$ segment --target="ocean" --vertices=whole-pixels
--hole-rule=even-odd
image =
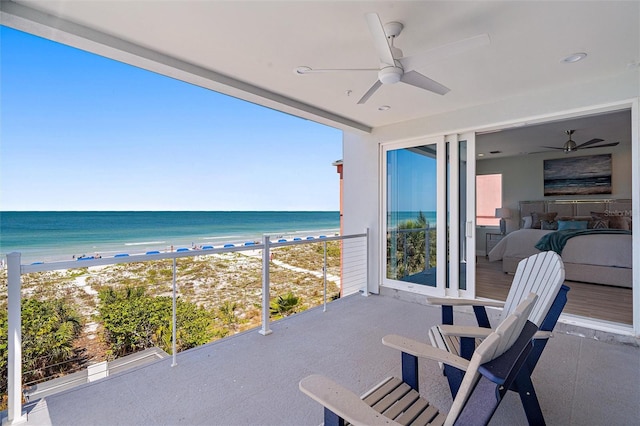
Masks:
[[[21,252],[21,263],[69,260],[82,256],[112,256],[119,253],[140,254],[152,250],[166,250],[205,245],[221,247],[226,243],[241,244],[247,241],[260,241],[264,234],[280,238],[303,236],[333,235],[339,232],[339,212],[311,211],[213,211],[209,212],[197,211],[151,211],[147,212],[98,211],[94,212],[0,212],[0,253],[3,257],[13,251]]]

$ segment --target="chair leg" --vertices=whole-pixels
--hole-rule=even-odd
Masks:
[[[484,306],[473,306],[473,308],[476,318],[479,327],[487,328],[491,328],[490,324],[486,310]]]
[[[413,389],[419,392],[418,371],[418,357],[402,352],[402,376],[403,382],[409,385]]]
[[[327,426],[344,426],[345,424],[345,420],[340,417],[336,414],[327,408],[325,406],[324,411],[324,425]]]
[[[475,351],[475,345],[476,343],[475,338],[467,337],[460,337],[460,351],[459,355],[463,358],[470,360],[472,356]]]
[[[546,424],[544,418],[533,384],[531,380],[529,372],[525,365],[520,371],[510,389],[517,391],[519,394],[529,425],[540,425],[542,426]]]
[[[444,373],[447,378],[452,396],[455,399],[464,376],[464,372],[456,368],[445,364],[444,367]]]
[[[451,305],[442,305],[441,309],[442,319],[442,324],[452,325],[453,323],[453,306]]]

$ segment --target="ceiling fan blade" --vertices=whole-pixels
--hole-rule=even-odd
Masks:
[[[595,144],[596,143],[605,141],[602,139],[595,138],[591,140],[583,143],[576,146],[576,149],[586,147],[589,145]]]
[[[542,146],[542,148],[552,149],[563,150],[564,150],[564,147],[554,147],[546,146]]]
[[[374,71],[378,72],[380,70],[376,68],[374,69],[357,69],[353,68],[347,69],[315,69],[305,66],[297,67],[294,71],[295,73],[300,75],[318,73],[322,73],[345,72],[353,72],[370,71]]]
[[[594,148],[609,147],[616,146],[620,143],[618,142],[612,142],[614,143],[610,143],[594,146],[581,147],[580,149],[587,149]]]
[[[451,90],[443,85],[415,71],[409,71],[411,72],[406,72],[401,76],[401,81],[407,84],[442,95],[447,93]]]
[[[362,97],[358,102],[358,104],[364,104],[378,89],[383,84],[378,80],[376,80],[376,81],[371,87]]]
[[[384,28],[377,13],[368,13],[366,16],[367,23],[376,49],[381,62],[393,66],[395,66],[394,58],[385,33]]]
[[[433,48],[413,56],[405,57],[399,60],[405,71],[414,70],[438,61],[446,57],[459,54],[471,49],[491,44],[490,43],[490,37],[486,34],[479,35],[457,41]]]

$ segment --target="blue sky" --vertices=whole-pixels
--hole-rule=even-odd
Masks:
[[[255,105],[5,27],[0,27],[1,56],[0,99],[0,210],[339,210],[339,176],[331,162],[342,158],[342,131]]]

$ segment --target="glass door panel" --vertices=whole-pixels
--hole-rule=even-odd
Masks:
[[[396,143],[383,147],[382,158],[385,180],[382,190],[383,227],[385,235],[381,253],[383,260],[383,285],[417,293],[458,296],[462,295],[469,296],[474,294],[475,255],[474,231],[475,209],[475,164],[473,160],[475,155],[474,133],[460,135],[456,134],[414,143]]]
[[[437,195],[437,144],[432,144],[406,148],[386,150],[386,279],[394,280],[432,287],[436,287],[436,276],[435,272],[437,249],[436,213]]]

